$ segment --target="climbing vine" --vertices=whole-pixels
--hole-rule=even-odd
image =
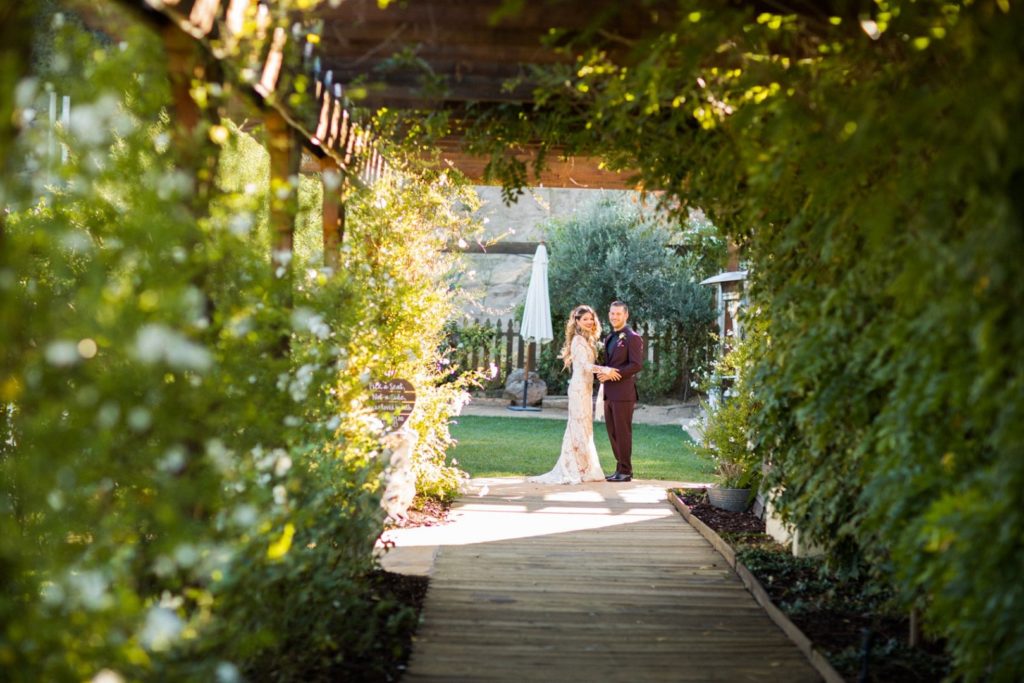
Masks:
[[[1024,568],[1022,414],[1024,319],[1014,313],[1024,304],[1020,254],[1024,243],[1024,146],[1018,121],[1024,115],[1023,14],[1018,3],[879,0],[871,4],[835,3],[769,11],[696,1],[623,7],[622,12],[644,12],[654,29],[636,39],[602,42],[616,33],[617,16],[577,37],[558,35],[575,61],[536,73],[542,82],[531,108],[491,107],[474,121],[474,148],[513,164],[493,140],[508,140],[602,156],[614,167],[635,170],[647,187],[662,190],[669,210],[701,206],[742,250],[751,267],[751,297],[768,318],[748,381],[757,401],[752,430],[773,464],[771,484],[783,487],[778,503],[788,519],[829,547],[833,562],[851,568],[866,560],[880,581],[894,585],[903,604],[920,609],[930,634],[946,639],[960,675],[967,679],[1012,680],[1020,677],[1024,631],[1013,615],[1024,607],[1024,593],[1014,577]],[[522,175],[493,163],[512,186]]]

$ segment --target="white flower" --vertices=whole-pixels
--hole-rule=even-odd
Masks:
[[[321,315],[310,309],[306,308],[299,308],[292,312],[291,319],[293,330],[300,332],[311,332],[321,340],[329,338],[331,332],[330,327],[326,324]]]
[[[244,504],[237,507],[232,515],[233,522],[241,527],[250,527],[257,521],[258,517],[257,509],[253,506],[248,504]]]
[[[61,246],[73,254],[78,255],[85,254],[93,249],[94,243],[88,234],[82,231],[70,231],[63,234],[60,239]]]
[[[177,445],[166,451],[165,455],[158,463],[158,468],[166,472],[174,474],[180,473],[184,469],[186,462],[186,453],[184,447]]]
[[[286,489],[283,485],[277,484],[273,489],[273,495],[275,503],[279,505],[284,505],[287,500],[287,493]]]
[[[103,669],[96,674],[88,683],[124,683],[123,677],[118,673],[110,669]]]
[[[102,405],[97,414],[96,420],[99,427],[104,428],[109,428],[114,426],[118,421],[120,414],[120,408],[116,403],[108,402]]]
[[[216,677],[217,683],[238,683],[241,679],[239,671],[235,665],[229,662],[221,662],[217,665],[216,672]]]
[[[171,136],[166,132],[161,132],[154,136],[154,146],[157,152],[161,153],[166,151],[171,141]]]
[[[252,214],[246,211],[233,214],[228,220],[227,226],[229,231],[234,235],[240,237],[244,237],[248,235],[254,226],[254,220]]]
[[[255,465],[259,471],[269,470],[282,455],[286,455],[284,449],[276,449],[264,454],[262,448],[258,447],[252,450]]]
[[[165,200],[186,196],[192,192],[193,184],[192,178],[187,174],[179,170],[175,170],[161,175],[158,180],[157,191],[158,197]]]
[[[127,418],[128,426],[136,432],[140,432],[146,430],[152,424],[152,419],[150,411],[142,407],[134,407],[129,413]]]
[[[167,577],[172,575],[176,569],[176,565],[171,558],[165,555],[160,555],[155,559],[153,566],[153,570],[156,575],[160,577]]]
[[[194,545],[188,543],[184,543],[179,545],[174,549],[173,556],[176,563],[182,567],[190,567],[194,565],[199,558],[199,553]]]
[[[56,607],[62,604],[65,600],[65,593],[60,584],[50,581],[46,581],[41,586],[40,592],[43,603],[52,607]]]
[[[292,461],[290,457],[285,455],[277,460],[274,471],[276,476],[280,477],[285,475],[288,472],[292,465]]]
[[[332,191],[338,188],[341,183],[341,174],[331,168],[330,170],[325,171],[322,175],[322,181],[326,190]]]
[[[95,102],[79,104],[71,109],[68,128],[70,134],[76,138],[81,144],[88,146],[98,146],[107,141],[110,128],[109,121],[118,106],[117,99],[110,95],[105,95]]]
[[[206,348],[190,340],[182,334],[162,324],[156,323],[143,326],[138,332],[136,340],[136,356],[143,362],[152,364],[162,361],[173,367],[184,370],[205,371],[212,365],[212,356]]]
[[[36,97],[38,86],[38,80],[35,78],[24,78],[18,82],[15,88],[14,98],[16,107],[22,109],[28,109],[32,104]]]
[[[163,651],[169,649],[184,628],[184,624],[180,617],[173,611],[164,607],[153,607],[147,614],[146,620],[140,635],[140,640],[147,649],[154,651]]]
[[[108,582],[105,576],[97,571],[85,571],[70,574],[68,581],[69,587],[74,599],[88,609],[96,610],[105,609],[111,605],[113,601],[108,591]]]
[[[68,367],[78,363],[81,359],[76,342],[63,340],[53,342],[48,345],[45,350],[44,355],[48,363],[57,367]]]
[[[220,439],[215,438],[210,440],[206,443],[206,454],[218,471],[223,474],[230,471],[233,465],[232,452],[228,450]]]

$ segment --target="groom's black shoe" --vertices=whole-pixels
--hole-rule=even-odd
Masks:
[[[606,479],[606,481],[613,482],[630,482],[632,478],[631,475],[618,473]]]
[[[605,478],[606,481],[614,481],[620,474],[617,470],[616,472],[606,477]]]

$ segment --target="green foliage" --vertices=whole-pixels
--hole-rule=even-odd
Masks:
[[[455,320],[449,320],[444,327],[444,337],[442,351],[444,364],[449,370],[449,377],[453,379],[464,377],[467,372],[476,374],[481,385],[491,389],[496,388],[502,379],[496,368],[474,367],[474,355],[476,365],[482,366],[487,358],[493,363],[501,347],[502,339],[498,328],[490,324],[468,323],[460,324]]]
[[[602,201],[580,216],[554,223],[549,230],[550,261],[549,270],[549,288],[554,305],[553,316],[562,325],[576,302],[591,304],[603,317],[610,302],[618,299],[630,304],[630,322],[677,323],[706,323],[710,318],[710,292],[696,284],[699,274],[688,270],[685,263],[670,247],[671,235],[666,224],[654,217],[642,215],[637,207],[623,202]]]
[[[452,207],[471,200],[449,178],[409,175],[404,188],[384,183],[352,192],[348,205],[348,230],[338,273],[320,267],[318,250],[299,248],[287,267],[272,268],[267,223],[268,183],[257,148],[233,126],[205,120],[187,150],[165,111],[169,98],[159,39],[128,26],[123,47],[100,45],[68,23],[54,43],[60,70],[37,74],[73,98],[71,125],[57,132],[70,155],[47,186],[45,126],[25,133],[19,141],[27,185],[9,201],[0,247],[0,665],[11,680],[90,680],[106,668],[130,680],[237,680],[239,675],[284,681],[351,677],[353,669],[380,673],[395,657],[390,638],[412,618],[408,611],[378,599],[367,577],[374,568],[373,548],[384,521],[380,505],[386,452],[380,443],[382,425],[370,402],[369,380],[394,374],[411,380],[421,400],[409,421],[422,446],[413,461],[422,487],[435,495],[450,497],[462,479],[438,454],[449,442],[447,420],[464,396],[465,383],[442,388],[435,371],[441,322],[452,310],[445,280],[454,260],[440,249],[468,225]],[[307,245],[318,220],[311,209],[295,241]],[[221,161],[215,184],[202,156]],[[46,97],[38,81],[35,105],[43,111]],[[315,206],[299,186],[300,206]]]
[[[621,202],[606,201],[598,204],[586,213],[552,225],[549,230],[550,261],[549,286],[556,339],[543,352],[539,363],[544,380],[556,388],[564,388],[567,376],[557,355],[561,347],[564,323],[573,307],[581,303],[591,305],[603,318],[611,301],[622,300],[630,305],[630,324],[671,332],[661,353],[664,363],[657,372],[643,372],[637,377],[642,400],[666,395],[688,384],[689,371],[696,359],[704,355],[710,342],[709,334],[714,318],[710,290],[697,284],[704,275],[697,269],[703,264],[694,257],[682,258],[672,247],[672,235],[663,219],[642,214],[636,206]],[[604,334],[611,330],[604,322]]]
[[[613,167],[636,170],[646,186],[659,189],[672,210],[700,205],[737,242],[752,265],[752,296],[770,318],[749,383],[759,402],[753,431],[773,460],[773,484],[785,486],[780,509],[808,534],[831,547],[833,561],[852,564],[865,558],[906,605],[917,604],[931,633],[945,638],[956,661],[955,675],[969,680],[1018,681],[1024,660],[1024,590],[1016,578],[1024,568],[1024,400],[1024,317],[1024,274],[1018,254],[1024,252],[1024,132],[1014,123],[1024,118],[1024,13],[1018,5],[996,0],[973,2],[888,0],[865,6],[836,3],[833,16],[796,8],[791,15],[741,10],[719,3],[690,0],[627,49],[626,65],[614,62],[606,38],[618,17],[603,15],[592,31],[565,38],[577,61],[535,73],[543,80],[532,111],[495,108],[475,120],[475,149],[485,153],[518,141],[565,145],[570,152],[602,154]]]
[[[759,407],[758,400],[751,388],[748,377],[754,364],[752,351],[757,348],[756,337],[764,332],[752,315],[750,320],[744,320],[748,336],[743,340],[737,341],[714,365],[714,372],[707,382],[708,401],[703,405],[706,413],[702,443],[697,447],[699,452],[715,462],[717,482],[724,487],[757,489],[761,481],[764,452],[759,446],[753,423]]]

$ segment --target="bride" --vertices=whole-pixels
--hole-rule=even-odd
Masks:
[[[568,388],[568,421],[562,444],[560,457],[551,471],[543,475],[527,478],[529,482],[545,484],[577,484],[587,481],[605,481],[599,461],[593,437],[593,405],[591,400],[594,375],[607,369],[594,364],[597,340],[600,336],[600,325],[593,309],[586,305],[579,305],[572,312],[566,324],[565,342],[559,355],[567,368],[572,365],[572,374]]]

